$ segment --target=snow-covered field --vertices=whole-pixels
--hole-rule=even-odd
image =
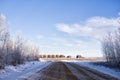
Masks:
[[[39,70],[42,69],[51,63],[52,62],[43,62],[36,61],[32,62],[27,62],[24,64],[16,66],[7,66],[4,68],[6,69],[0,70],[0,80],[16,80],[20,77],[25,75],[26,74],[36,71],[39,69]]]
[[[88,67],[99,71],[110,75],[119,79],[120,79],[120,71],[118,70],[111,69],[104,66],[94,65],[89,62],[72,62],[78,64],[79,65]]]

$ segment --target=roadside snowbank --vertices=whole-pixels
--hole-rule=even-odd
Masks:
[[[88,67],[99,71],[110,75],[119,79],[120,79],[120,71],[115,70],[108,68],[104,66],[94,65],[89,62],[73,62],[79,65]]]
[[[43,62],[35,61],[33,62],[27,62],[24,64],[23,64],[16,66],[6,66],[5,69],[1,70],[0,71],[0,80],[15,80],[19,77],[24,75],[30,72],[32,72],[38,69],[41,69],[45,67],[51,63],[49,62]]]

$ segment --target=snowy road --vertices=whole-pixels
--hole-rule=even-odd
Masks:
[[[28,78],[20,79],[23,80],[77,80],[77,77],[72,74],[72,73],[67,67],[64,63],[59,62],[55,62],[53,63],[46,68],[41,71],[41,70],[37,72],[32,75],[29,75]]]
[[[87,67],[78,65],[74,63],[65,63],[66,65],[78,79],[79,80],[118,80],[118,79],[113,77],[109,75],[98,71]]]
[[[20,64],[20,66],[16,66],[13,70],[13,66],[11,70],[7,70],[5,71],[9,71],[3,74],[1,72],[0,76],[0,80],[19,80],[20,77],[24,77],[29,74],[33,73],[44,68],[50,64],[52,62],[31,62],[33,63],[28,63],[24,65],[22,65],[22,69]],[[25,66],[26,66],[26,67],[25,68]],[[11,67],[10,66],[10,68],[11,68]]]
[[[72,63],[59,62],[55,62],[53,63],[47,67],[42,70],[38,71],[33,74],[32,74],[27,77],[20,80],[119,80],[115,78],[103,73],[97,71],[89,68],[87,67],[80,66],[76,64]]]

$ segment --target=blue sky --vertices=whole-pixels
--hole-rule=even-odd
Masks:
[[[102,55],[100,42],[105,33],[113,30],[116,29],[119,25],[117,21],[119,16],[120,10],[119,0],[58,0],[9,0],[0,0],[0,13],[6,16],[6,20],[8,23],[10,27],[11,32],[13,35],[17,32],[21,32],[24,36],[24,38],[29,40],[34,43],[40,46],[41,54],[59,54],[70,55],[75,56],[76,54],[80,54],[87,57],[102,56]]]

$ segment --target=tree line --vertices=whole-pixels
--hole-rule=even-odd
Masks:
[[[39,47],[35,45],[27,43],[19,33],[16,37],[17,38],[13,38],[8,27],[7,28],[7,24],[4,18],[4,16],[0,15],[0,69],[5,67],[5,65],[12,65],[16,66],[15,65],[24,63],[25,61],[38,60],[39,56],[38,58],[39,54]]]
[[[107,36],[103,39],[102,44],[102,48],[103,54],[107,62],[108,62],[114,65],[120,66],[120,28],[118,28],[115,32],[111,33],[113,32],[107,34]]]
[[[73,57],[69,55],[67,56],[61,54],[61,55],[56,54],[58,55],[41,55],[38,57],[43,58],[71,58]],[[76,58],[84,58],[80,55],[76,55]]]

